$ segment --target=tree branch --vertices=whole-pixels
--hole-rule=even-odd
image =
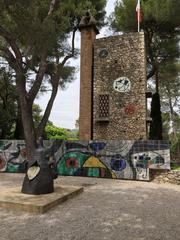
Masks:
[[[75,36],[77,29],[77,28],[76,26],[73,30],[73,32],[71,44],[71,53],[64,57],[63,61],[62,61],[61,65],[64,66],[64,65],[67,61],[69,59],[73,57],[74,56],[75,48]]]
[[[45,56],[43,56],[40,63],[38,73],[36,74],[36,78],[34,82],[32,87],[31,88],[29,92],[28,97],[31,102],[33,102],[38,92],[43,80],[44,74],[45,73],[47,64]]]
[[[58,4],[59,0],[51,0],[51,1],[48,13],[47,14],[43,20],[43,23],[51,16],[54,11],[57,4]]]
[[[54,10],[55,8],[55,6],[58,2],[58,0],[51,0],[50,7],[48,12],[48,16],[50,16]]]
[[[25,71],[27,71],[29,69],[36,73],[37,75],[38,71],[39,70],[35,70],[37,69],[33,66],[32,65],[32,59],[27,59],[29,58],[25,57],[26,60],[27,61],[22,63],[25,65],[25,69],[24,67]]]
[[[6,41],[10,46],[12,49],[14,53],[20,69],[22,72],[22,55],[15,41],[9,32],[7,31],[0,25],[0,34]]]
[[[156,69],[154,65],[153,65],[151,70],[150,71],[147,75],[147,80],[154,76],[156,71]]]
[[[17,65],[16,59],[15,58],[11,51],[7,48],[0,46],[0,51],[3,52],[5,58],[9,64],[14,70],[15,68],[15,71],[18,71],[19,69]]]
[[[43,116],[41,121],[37,129],[37,136],[40,137],[43,135],[43,131],[46,125],[50,115],[53,104],[57,94],[59,82],[59,78],[56,74],[56,76],[53,77],[55,78],[51,81],[52,83],[52,91],[51,96],[48,103]]]

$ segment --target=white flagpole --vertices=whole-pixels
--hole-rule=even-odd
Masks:
[[[140,32],[140,0],[138,0],[138,2],[136,8],[137,15],[138,27],[138,32]]]
[[[139,14],[139,10],[138,12],[138,32],[140,32],[140,27]]]

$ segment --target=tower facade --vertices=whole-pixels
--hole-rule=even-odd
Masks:
[[[101,140],[122,139],[126,140],[143,139],[147,139],[147,127],[146,92],[146,67],[145,48],[144,33],[132,33],[96,39],[97,30],[94,18],[87,14],[81,21],[79,26],[81,33],[81,59],[80,82],[80,117],[79,122],[80,128],[79,130],[80,140]]]
[[[95,40],[94,45],[94,68],[93,91],[93,139],[147,139],[146,118],[146,63],[145,56],[144,33],[130,33],[124,35],[108,37]]]
[[[87,15],[83,17],[80,23],[79,28],[81,32],[81,45],[80,66],[80,107],[79,128],[79,136],[81,140],[88,140],[92,139],[93,119],[92,113],[93,105],[92,100],[93,102],[93,49],[93,45],[98,31],[95,25],[95,21],[94,18],[87,13]]]

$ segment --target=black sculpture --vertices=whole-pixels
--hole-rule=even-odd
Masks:
[[[43,148],[42,143],[40,146],[35,152],[33,159],[28,161],[27,166],[27,170],[23,183],[21,192],[27,194],[37,195],[42,194],[46,194],[54,192],[54,185],[53,181],[56,177],[57,179],[56,169],[56,165],[54,159],[53,160],[54,145],[55,145],[58,145],[54,147],[57,148],[60,143],[56,144],[56,142],[54,142],[52,147],[50,148]]]
[[[92,25],[95,29],[96,34],[99,34],[99,32],[96,26],[96,21],[95,19],[91,14],[89,9],[88,12],[87,10],[85,14],[81,19],[78,27],[81,32],[81,30],[82,28],[90,26],[92,27]]]
[[[85,13],[85,16],[83,16],[79,24],[79,27],[82,27],[92,25],[96,25],[96,20],[95,19],[91,14],[89,10]]]

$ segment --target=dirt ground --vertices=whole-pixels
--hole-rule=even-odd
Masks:
[[[67,201],[44,214],[35,215],[17,211],[13,211],[0,208],[0,240],[92,240],[104,240],[102,239],[114,240],[180,240],[180,186],[165,184],[160,184],[145,182],[129,181],[105,179],[74,177],[58,177],[55,184],[76,185],[84,187],[84,192],[74,198]],[[0,173],[0,187],[12,187],[21,185],[24,174],[12,174]]]

